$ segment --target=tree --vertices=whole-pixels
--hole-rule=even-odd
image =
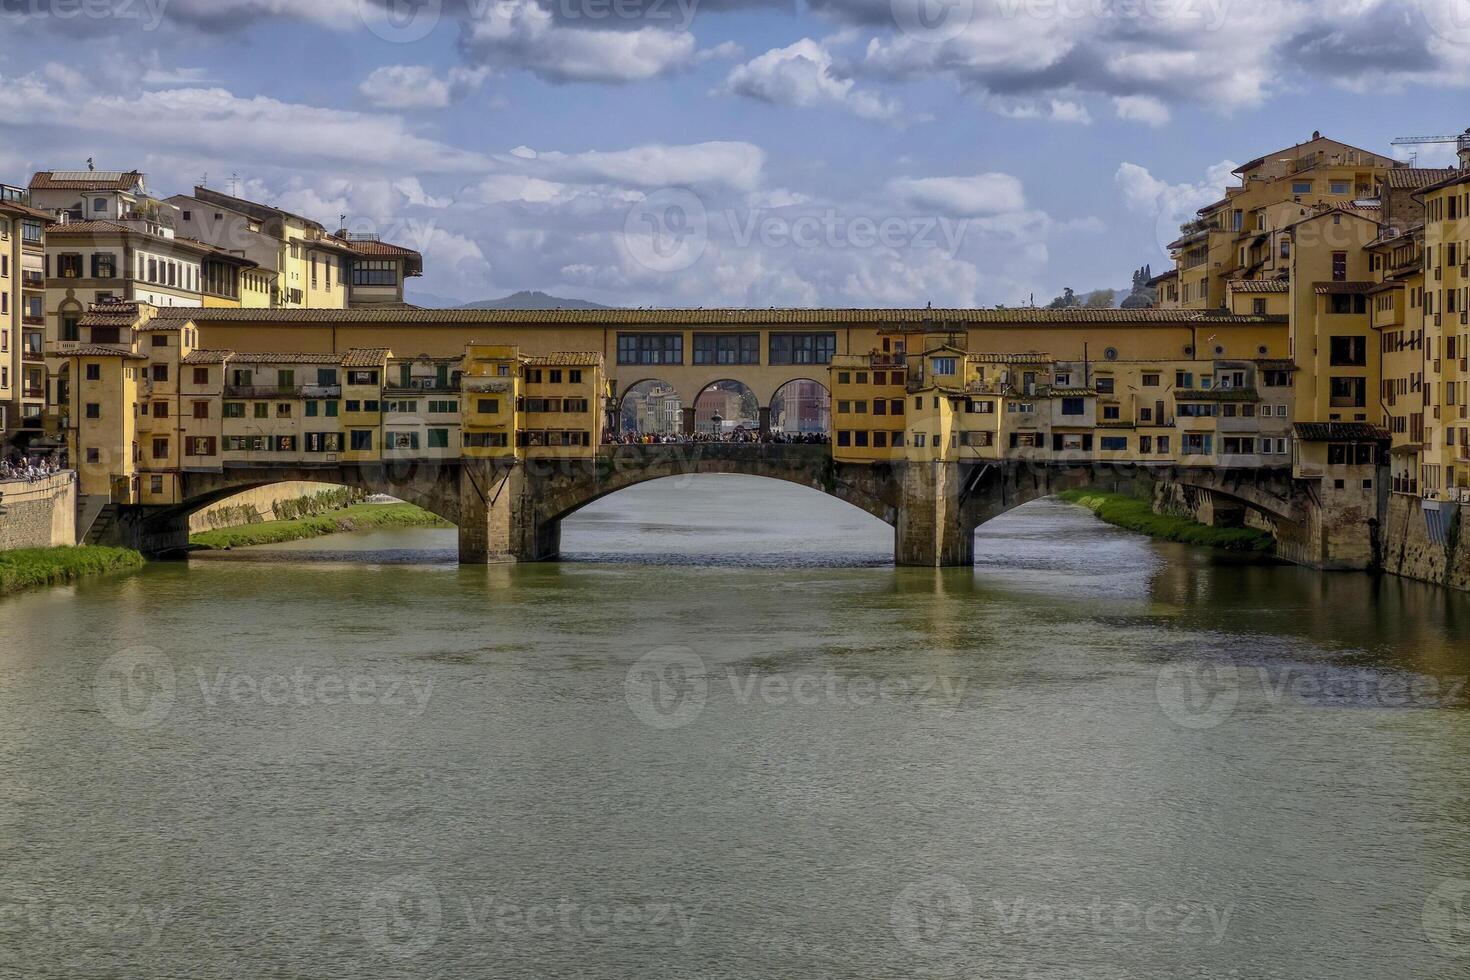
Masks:
[[[1100,289],[1089,293],[1082,305],[1089,309],[1108,309],[1113,307],[1116,296],[1115,290],[1109,289]]]
[[[1062,309],[1079,306],[1079,302],[1072,287],[1065,287],[1063,295],[1052,300],[1047,307],[1049,309]]]

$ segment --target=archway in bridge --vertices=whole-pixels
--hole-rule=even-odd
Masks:
[[[561,557],[565,560],[664,565],[768,565],[792,568],[803,566],[868,566],[893,564],[895,529],[865,509],[816,489],[775,478],[734,474],[699,474],[665,477],[638,483],[599,497],[566,515],[561,525]]]
[[[770,428],[772,432],[793,436],[802,435],[829,435],[831,430],[831,405],[830,392],[825,385],[811,379],[797,379],[782,385],[773,395],[770,406]]]
[[[761,428],[761,408],[759,399],[750,387],[739,381],[726,379],[713,382],[702,390],[695,399],[693,424],[695,433],[703,435],[729,435],[741,432],[758,432]]]
[[[621,396],[617,417],[620,432],[624,434],[642,434],[665,435],[677,434],[683,431],[683,406],[677,388],[670,383],[657,379],[648,379],[629,386]]]

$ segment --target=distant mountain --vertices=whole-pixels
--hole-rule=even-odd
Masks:
[[[540,291],[526,291],[522,290],[498,299],[463,304],[465,308],[480,309],[505,309],[528,310],[565,309],[589,310],[612,309],[612,307],[583,300],[555,297]]]

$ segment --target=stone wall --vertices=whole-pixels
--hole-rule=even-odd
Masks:
[[[275,520],[273,509],[278,502],[295,500],[322,492],[337,489],[337,485],[302,482],[286,482],[243,491],[192,514],[189,520],[189,529],[192,533],[243,526],[247,524]]]
[[[1459,505],[1459,521],[1450,520],[1454,509],[1445,510],[1444,517],[1449,529],[1442,544],[1433,540],[1422,502],[1416,497],[1392,493],[1387,506],[1387,518],[1383,527],[1384,549],[1384,569],[1388,572],[1457,589],[1470,591],[1470,542],[1463,530],[1464,523],[1470,518],[1470,506]]]
[[[33,482],[16,481],[0,482],[0,532],[0,550],[70,546],[76,544],[77,488],[74,472],[64,472],[45,480]]]

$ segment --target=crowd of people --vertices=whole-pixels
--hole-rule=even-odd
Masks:
[[[0,481],[22,481],[33,482],[45,479],[55,475],[64,469],[62,460],[55,456],[33,457],[14,456],[0,460]]]
[[[604,444],[615,445],[679,445],[702,444],[742,444],[825,445],[830,442],[830,436],[824,433],[796,433],[764,432],[748,429],[735,429],[723,432],[698,432],[693,434],[626,432],[621,434],[609,432],[605,435]]]

